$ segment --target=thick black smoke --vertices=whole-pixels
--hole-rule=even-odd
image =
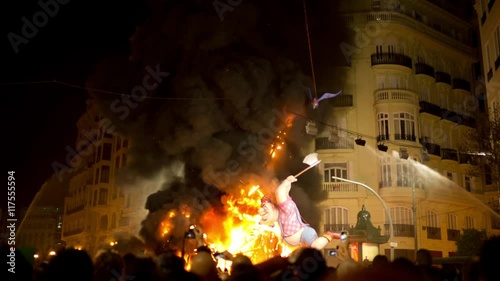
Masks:
[[[88,83],[91,88],[122,92],[126,95],[138,93],[137,88],[144,87],[148,98],[135,100],[128,96],[121,97],[92,92],[105,117],[110,119],[115,131],[131,140],[130,163],[120,180],[128,185],[166,173],[167,180],[158,192],[150,195],[145,206],[150,212],[143,222],[142,236],[151,247],[156,243],[159,225],[169,210],[177,209],[183,204],[191,205],[193,213],[189,222],[179,222],[177,234],[181,235],[187,224],[200,217],[209,206],[224,212],[219,200],[221,195],[231,192],[243,184],[261,184],[268,193],[276,186],[269,184],[275,179],[282,179],[301,170],[306,166],[302,162],[305,155],[311,153],[313,137],[305,133],[304,126],[311,111],[304,86],[312,88],[312,82],[308,73],[310,69],[302,5],[302,1],[245,1],[222,14],[223,20],[211,1],[152,1],[151,18],[137,29],[131,39],[131,57],[109,59],[97,67],[95,74]],[[320,187],[321,179],[317,172],[311,171],[301,176],[292,192],[304,218],[314,225],[320,217],[312,202],[322,198]],[[269,155],[270,146],[281,129],[285,129],[287,124],[293,125],[288,130],[285,147],[271,162]],[[311,8],[312,34],[325,32],[319,11],[325,11],[318,1]],[[168,78],[165,74],[153,85],[144,83],[144,78],[154,72],[169,72]],[[317,60],[327,64],[330,57],[324,46],[316,49]],[[312,42],[328,44],[330,39],[316,35]],[[170,173],[174,164],[183,166],[183,174]],[[331,87],[340,83],[330,78],[323,87]],[[336,23],[334,17],[328,17],[329,25]]]

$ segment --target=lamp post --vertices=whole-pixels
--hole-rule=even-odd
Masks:
[[[395,245],[394,238],[394,233],[392,217],[389,209],[385,202],[376,191],[367,185],[362,183],[334,176],[332,176],[333,179],[356,184],[364,187],[368,190],[372,192],[379,200],[382,204],[385,209],[386,213],[388,214],[389,222],[389,229],[390,235],[389,239],[390,243],[390,261],[394,260],[394,249]]]
[[[412,205],[413,215],[414,233],[414,242],[415,252],[415,256],[416,258],[416,253],[418,249],[417,229],[417,225],[416,200],[415,187],[413,184],[412,189]]]

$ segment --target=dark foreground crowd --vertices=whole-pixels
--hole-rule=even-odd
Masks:
[[[200,248],[190,261],[189,270],[185,269],[184,261],[172,252],[164,252],[154,257],[137,256],[132,254],[121,255],[111,251],[104,251],[97,255],[94,260],[84,251],[73,249],[66,249],[59,252],[47,262],[37,264],[34,268],[18,263],[15,274],[7,272],[7,278],[2,280],[13,280],[38,281],[163,281],[234,281],[295,281],[306,280],[317,281],[328,280],[351,281],[365,280],[376,281],[381,280],[432,281],[500,281],[500,236],[496,236],[484,241],[479,256],[464,267],[445,266],[437,267],[432,265],[432,257],[429,251],[424,249],[418,250],[415,262],[405,258],[397,258],[390,262],[386,256],[379,255],[369,264],[364,265],[345,258],[336,268],[328,266],[321,252],[312,248],[300,248],[287,258],[276,257],[254,265],[247,256],[239,255],[231,258],[232,262],[230,270],[225,272],[217,268],[214,256],[207,248]]]

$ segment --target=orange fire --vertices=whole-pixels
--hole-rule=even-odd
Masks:
[[[214,209],[210,209],[205,212],[199,222],[203,229],[206,244],[215,252],[223,253],[227,251],[233,255],[242,254],[249,257],[254,264],[258,263],[279,255],[284,256],[288,256],[295,248],[290,246],[282,241],[279,226],[271,227],[259,225],[260,217],[257,210],[262,206],[260,201],[264,194],[259,185],[249,186],[238,189],[240,191],[225,195],[222,199],[222,203],[225,207],[225,214],[218,214]],[[170,212],[165,220],[161,225],[161,233],[162,237],[170,232],[173,226],[172,220],[177,216],[183,216],[189,220],[190,214],[188,205],[182,205],[179,212],[173,211]],[[283,129],[277,135],[271,144],[270,151],[271,159],[275,157],[278,150],[282,150],[285,144],[284,140],[286,133]],[[218,261],[218,267],[222,269],[230,267],[232,262],[220,259]],[[287,127],[291,127],[291,121],[288,121]]]

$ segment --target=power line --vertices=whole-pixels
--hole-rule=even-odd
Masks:
[[[127,94],[93,88],[78,85],[62,81],[56,80],[46,80],[44,81],[40,81],[20,82],[0,83],[0,86],[19,85],[23,85],[46,84],[57,84],[84,90],[97,92],[107,94],[121,96],[126,96],[130,97],[132,95],[127,95]],[[229,100],[229,98],[219,98],[215,97],[211,98],[202,97],[198,98],[178,97],[159,97],[147,96],[143,96],[140,98],[155,100]]]

